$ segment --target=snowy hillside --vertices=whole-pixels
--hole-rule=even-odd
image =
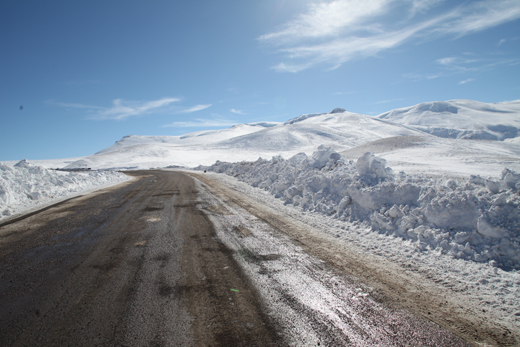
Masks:
[[[517,138],[520,134],[520,101],[497,103],[491,104],[468,100],[453,100],[444,102],[439,101],[423,103],[410,107],[393,110],[377,116],[378,119],[415,128],[440,137],[466,139],[498,140],[500,141]]]
[[[351,113],[339,108],[329,113],[305,114],[282,123],[258,123],[237,125],[227,129],[192,133],[181,136],[126,136],[110,147],[69,164],[66,168],[123,169],[143,169],[172,166],[194,167],[200,165],[210,165],[217,160],[235,162],[244,160],[248,161],[280,155],[287,158],[301,152],[311,155],[319,145],[330,146],[349,159],[355,159],[368,150],[384,157],[395,170],[441,174],[446,172],[459,176],[477,173],[498,176],[505,166],[520,172],[520,133],[520,101],[495,104],[488,104],[466,100],[424,103],[415,106],[391,111],[375,117]],[[483,141],[467,140],[476,138],[497,139],[506,141]]]
[[[398,125],[390,124],[369,116],[337,111],[333,113],[304,115],[284,123],[258,123],[237,125],[228,129],[193,133],[181,136],[126,136],[115,144],[93,155],[81,159],[67,166],[67,168],[118,169],[133,169],[172,166],[170,165],[191,167],[203,164],[208,165],[218,160],[238,161],[245,160],[254,160],[260,157],[269,158],[275,155],[291,156],[302,151],[310,154],[321,144],[332,146],[338,150],[349,149],[377,139],[393,136],[418,135],[423,133]]]

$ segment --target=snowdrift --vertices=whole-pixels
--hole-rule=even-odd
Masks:
[[[197,168],[230,175],[253,186],[266,190],[285,202],[299,207],[304,210],[323,214],[369,228],[373,231],[413,242],[417,252],[435,252],[477,262],[490,262],[499,267],[520,269],[520,197],[518,193],[520,186],[520,175],[506,168],[496,179],[473,176],[463,179],[458,179],[447,177],[429,177],[425,175],[409,175],[403,172],[395,173],[386,166],[386,161],[369,153],[364,154],[356,160],[347,160],[330,147],[321,146],[311,157],[302,152],[286,160],[279,155],[269,160],[259,159],[254,162],[231,163],[218,161],[214,165]]]
[[[40,166],[31,165],[27,160],[23,160],[13,166],[13,167],[0,163],[0,219],[4,218],[50,201],[65,197],[98,187],[128,180],[128,176],[122,173],[106,171],[100,172],[93,171],[89,172],[62,172],[46,169]]]

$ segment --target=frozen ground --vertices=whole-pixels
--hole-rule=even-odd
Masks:
[[[13,165],[9,165],[4,163],[0,163],[0,220],[37,207],[98,188],[124,181],[130,179],[127,175],[118,172],[108,171],[80,172],[70,172],[56,171],[32,164],[25,160],[23,160]],[[56,163],[52,161],[46,165]]]

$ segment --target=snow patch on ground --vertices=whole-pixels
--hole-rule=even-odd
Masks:
[[[12,166],[0,162],[0,219],[8,217],[38,206],[63,198],[78,194],[96,188],[125,181],[131,178],[123,173],[108,171],[68,172],[56,171],[33,165],[24,159]]]
[[[301,152],[287,160],[278,155],[270,160],[259,159],[254,162],[229,163],[217,162],[211,166],[198,168],[230,175],[251,185],[268,191],[277,198],[304,211],[317,212],[335,219],[356,224],[373,232],[398,238],[413,245],[416,252],[429,252],[480,263],[487,262],[507,270],[520,269],[520,174],[505,168],[498,178],[484,178],[477,175],[464,178],[454,178],[449,176],[431,177],[403,172],[395,173],[387,167],[384,159],[367,152],[355,161],[347,160],[330,147],[322,146],[310,157]]]

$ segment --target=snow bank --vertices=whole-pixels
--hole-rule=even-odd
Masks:
[[[78,193],[92,189],[101,186],[124,181],[130,178],[122,173],[107,171],[77,172],[62,172],[46,169],[40,166],[36,166],[32,165],[25,159],[11,167],[0,162],[0,219],[1,219],[53,200],[65,197],[74,193]]]
[[[386,165],[385,160],[367,152],[356,161],[347,161],[331,148],[320,146],[311,158],[302,152],[287,160],[279,156],[266,160],[260,158],[255,162],[228,163],[218,162],[211,166],[198,168],[233,176],[251,185],[268,191],[286,203],[298,206],[304,210],[321,213],[340,220],[353,222],[377,232],[412,242],[417,252],[434,252],[477,262],[487,262],[506,269],[520,269],[520,175],[508,169],[503,170],[501,176],[495,179],[472,176],[466,179],[455,179],[447,176],[434,178],[423,175],[408,175],[404,172],[394,173]]]

